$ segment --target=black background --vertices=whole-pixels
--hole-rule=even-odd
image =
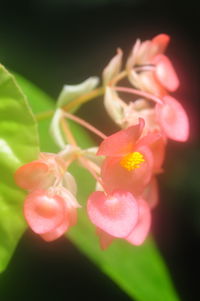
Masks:
[[[143,40],[152,38],[156,34],[164,32],[169,34],[172,39],[167,53],[175,66],[181,82],[181,87],[174,95],[181,100],[190,117],[191,131],[190,141],[184,144],[174,142],[170,142],[167,153],[165,172],[160,178],[161,203],[154,212],[152,230],[156,240],[169,268],[173,280],[182,300],[199,300],[199,260],[200,248],[198,244],[200,233],[200,195],[199,180],[200,158],[198,134],[199,130],[198,120],[200,95],[199,88],[199,11],[193,1],[179,3],[174,2],[140,1],[87,1],[35,0],[23,2],[0,1],[0,60],[6,67],[19,73],[35,83],[52,96],[56,97],[64,83],[73,84],[78,83],[91,75],[96,75],[100,76],[103,68],[114,54],[116,49],[119,45],[128,54],[134,41],[139,37]],[[90,300],[131,300],[113,282],[104,275],[68,241],[64,237],[50,244],[45,243],[29,230],[23,237],[7,269],[0,277],[0,301],[21,300],[79,300],[79,298]],[[100,100],[93,104],[86,105],[79,111],[79,115],[99,127],[108,134],[113,132],[116,128],[113,124],[104,114]]]

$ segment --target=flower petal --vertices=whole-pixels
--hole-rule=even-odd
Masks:
[[[155,208],[157,205],[159,200],[158,183],[156,177],[152,177],[151,181],[145,189],[142,196],[143,196],[143,199],[149,204],[150,208]]]
[[[141,163],[140,167],[130,171],[120,165],[121,157],[111,157],[106,158],[103,164],[101,173],[103,184],[104,182],[104,187],[108,193],[113,193],[111,192],[117,189],[122,189],[130,192],[135,195],[141,194],[144,188],[150,180],[152,174],[153,162],[153,157],[151,152],[149,148],[144,146],[140,146],[134,150],[140,152],[144,157],[145,162]]]
[[[164,87],[168,90],[173,92],[174,91],[179,87],[179,80],[177,75],[172,64],[168,58],[164,55],[160,54],[162,55],[157,55],[152,61],[152,63],[156,65],[155,72],[156,77],[158,80],[162,85]]]
[[[121,190],[118,190],[111,194],[112,195],[107,195],[100,191],[93,192],[88,199],[87,210],[89,217],[93,224],[94,224],[99,228],[110,235],[116,237],[124,237],[128,235],[133,228],[137,222],[138,216],[138,211],[137,202],[133,195],[129,192]]]
[[[30,190],[37,189],[45,188],[52,183],[54,177],[53,174],[49,174],[49,166],[45,163],[41,161],[37,160],[38,161],[33,161],[24,165],[17,169],[17,170],[14,175],[15,181],[18,186],[24,189]]]
[[[122,126],[124,119],[124,109],[125,109],[127,105],[126,104],[123,100],[121,100],[116,91],[109,87],[106,87],[104,99],[104,105],[106,110],[109,115],[114,121],[116,123],[121,126]]]
[[[97,234],[99,238],[99,242],[102,250],[104,250],[108,248],[111,244],[114,239],[114,237],[105,232],[99,228],[97,226],[96,230],[96,234]]]
[[[152,132],[154,133],[150,133],[140,139],[138,144],[136,145],[147,145],[151,150],[153,155],[154,161],[153,171],[158,174],[161,170],[162,165],[165,157],[166,145],[166,138],[160,133],[162,132]]]
[[[57,239],[63,235],[67,230],[69,226],[69,223],[65,220],[62,224],[53,230],[49,232],[47,232],[43,234],[41,234],[41,236],[44,240],[49,242],[52,241],[56,240]]]
[[[157,118],[162,128],[167,136],[172,139],[177,141],[181,141],[183,142],[187,140],[189,136],[189,122],[188,117],[184,109],[180,103],[174,98],[170,96],[165,96],[163,99],[164,103],[163,105],[157,104],[156,106],[156,110]]]
[[[170,36],[166,34],[159,34],[155,36],[152,40],[153,44],[156,45],[157,49],[156,53],[154,55],[159,53],[161,53],[159,54],[164,53],[164,52],[170,41]]]
[[[102,76],[103,76],[103,81],[104,85],[108,84],[120,71],[122,63],[122,59],[123,53],[121,49],[119,47],[117,50],[117,54],[113,57],[105,68],[104,68]]]
[[[133,151],[134,145],[141,134],[144,127],[144,120],[140,118],[138,124],[130,127],[126,129],[119,131],[112,135],[106,138],[100,145],[97,155],[110,156],[117,156],[124,155],[128,153]]]
[[[24,214],[27,221],[32,230],[36,233],[41,234],[51,231],[58,227],[62,223],[65,216],[65,207],[63,199],[59,196],[56,195],[50,196],[47,191],[42,190],[38,190],[29,194],[26,199],[24,205]]]
[[[144,241],[149,232],[151,223],[151,214],[150,209],[147,203],[143,199],[139,199],[141,200],[138,200],[139,206],[139,220],[132,232],[126,238],[126,240],[130,243],[134,245],[141,245]]]

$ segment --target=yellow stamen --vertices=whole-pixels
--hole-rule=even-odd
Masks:
[[[130,153],[126,155],[121,159],[120,164],[121,166],[125,168],[129,171],[133,170],[140,167],[141,163],[144,162],[145,162],[144,157],[140,152],[132,152],[134,153]]]

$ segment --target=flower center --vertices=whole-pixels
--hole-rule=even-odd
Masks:
[[[139,152],[132,152],[134,153],[130,153],[123,157],[120,162],[120,165],[125,168],[129,171],[131,171],[135,169],[140,167],[141,163],[145,161],[144,158],[144,156]]]

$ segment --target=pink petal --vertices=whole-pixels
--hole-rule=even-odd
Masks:
[[[151,223],[151,213],[148,204],[142,199],[141,199],[137,202],[139,202],[139,220],[132,232],[126,238],[126,240],[130,243],[134,245],[141,245],[144,241],[149,232]]]
[[[41,234],[41,236],[44,240],[49,242],[52,241],[53,241],[57,239],[63,235],[67,230],[69,226],[69,225],[68,221],[64,221],[62,224],[53,230],[49,232],[47,232],[43,234]]]
[[[129,192],[119,190],[110,195],[106,195],[100,191],[93,192],[90,196],[88,200],[87,209],[89,217],[93,224],[94,224],[99,228],[110,235],[116,237],[124,237],[128,235],[133,228],[137,222],[138,215],[138,211],[137,202],[133,195]]]
[[[138,124],[130,127],[126,129],[119,131],[105,139],[100,145],[97,155],[110,156],[117,156],[126,154],[130,152],[132,152],[134,145],[136,141],[139,137],[144,127],[144,120],[140,118]]]
[[[151,181],[145,189],[143,193],[143,199],[149,204],[150,208],[155,208],[157,205],[159,200],[158,183],[156,177],[152,177]]]
[[[39,161],[34,161],[24,165],[17,169],[17,170],[14,175],[15,181],[18,186],[24,189],[30,190],[37,189],[45,188],[48,184],[52,183],[52,174],[49,174],[49,168],[47,164],[42,162],[38,160]]]
[[[163,105],[157,104],[156,107],[156,112],[158,120],[162,128],[167,136],[172,139],[177,141],[181,141],[183,142],[187,140],[189,136],[189,122],[188,117],[184,109],[180,103],[174,98],[170,96],[165,96],[163,99],[164,103]]]
[[[164,53],[165,50],[168,45],[170,40],[170,36],[166,34],[160,34],[156,36],[152,39],[153,44],[156,45],[157,49],[157,53]]]
[[[168,58],[164,55],[157,55],[152,61],[152,63],[156,65],[155,74],[158,80],[162,85],[164,87],[168,90],[173,92],[174,91],[179,87],[179,80],[173,66]]]
[[[111,244],[114,239],[114,237],[105,232],[99,228],[96,228],[96,233],[99,237],[99,242],[102,250],[104,250],[108,248]]]
[[[24,214],[28,224],[35,233],[42,234],[52,231],[60,225],[65,217],[65,207],[64,202],[62,198],[56,195],[50,196],[47,191],[38,190],[29,194],[26,199],[24,205]]]
[[[153,171],[157,173],[161,171],[161,168],[164,161],[166,148],[166,139],[162,134],[161,132],[153,132],[155,133],[150,133],[140,139],[137,145],[147,145],[151,149],[153,156],[154,160],[154,164]]]
[[[122,157],[111,157],[106,158],[102,166],[101,174],[105,189],[108,193],[112,193],[113,190],[120,189],[124,190],[129,191],[135,195],[141,194],[141,193],[151,178],[153,165],[153,157],[151,152],[149,148],[145,146],[138,146],[134,151],[140,152],[144,156],[145,162],[141,163],[140,167],[131,171],[129,171],[125,168],[121,166],[120,162]]]

